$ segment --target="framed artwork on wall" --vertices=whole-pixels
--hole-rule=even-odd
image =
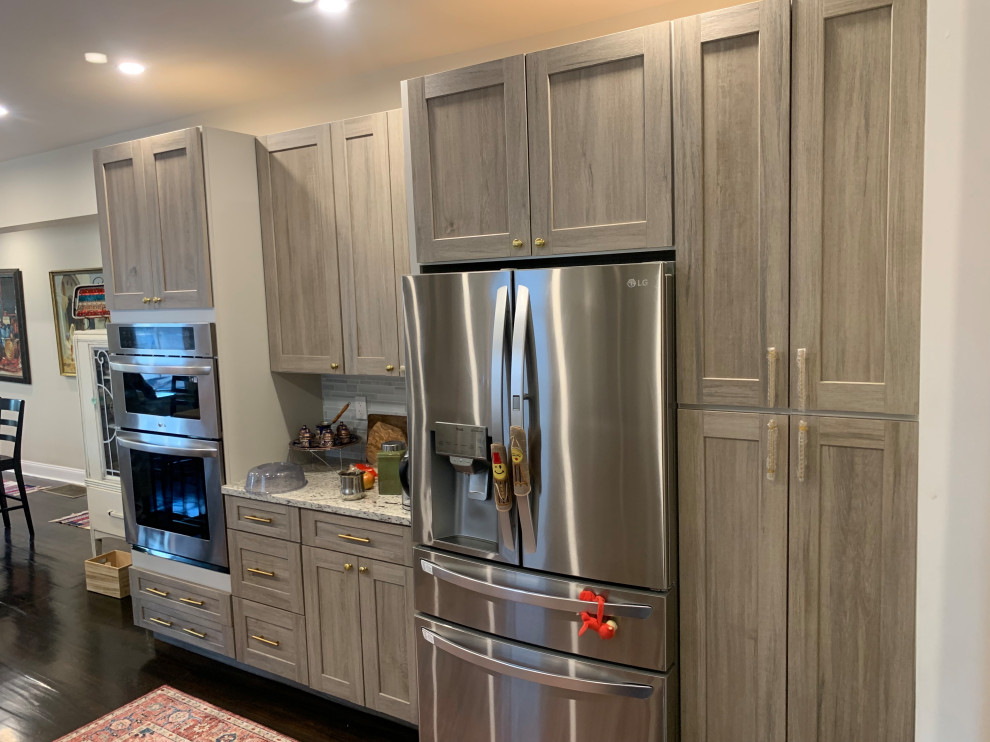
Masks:
[[[31,380],[24,305],[23,281],[21,270],[0,270],[0,381],[30,384]]]
[[[64,376],[76,376],[76,369],[72,339],[75,331],[104,329],[109,315],[106,303],[102,268],[50,271],[50,279],[60,373]]]

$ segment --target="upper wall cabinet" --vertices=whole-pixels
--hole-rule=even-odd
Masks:
[[[325,124],[265,137],[258,140],[257,153],[271,370],[281,372],[343,373],[343,353],[331,147],[330,125]]]
[[[396,275],[408,273],[408,260],[404,195],[401,120],[399,111],[354,118],[332,124],[334,191],[346,370],[350,374],[399,376],[400,354]]]
[[[786,0],[766,0],[679,20],[674,23],[673,84],[678,311],[679,401],[684,403],[775,408],[787,406],[788,295],[789,95],[790,3]]]
[[[559,254],[672,246],[672,177],[670,89],[670,24],[663,23],[531,54],[526,56],[533,254]]]
[[[401,364],[400,312],[397,289],[398,276],[409,271],[400,111],[392,111],[265,137],[258,140],[258,163],[271,361],[271,370],[283,372],[399,375]]]
[[[212,306],[212,290],[202,134],[198,127],[98,149],[94,153],[94,161],[104,269],[107,275],[107,300],[112,310],[168,308],[204,308]]]
[[[408,81],[405,93],[408,119],[417,256],[420,263],[508,257],[530,253],[530,214],[526,111],[525,58],[521,55]]]
[[[791,379],[791,404],[799,409],[915,414],[918,410],[921,233],[923,172],[925,0],[795,0],[793,48],[791,339],[794,373]]]

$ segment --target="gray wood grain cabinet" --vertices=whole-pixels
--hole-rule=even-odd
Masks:
[[[673,83],[678,319],[678,398],[681,403],[772,408],[787,407],[789,194],[789,105],[790,3],[786,0],[763,1],[678,20],[673,23],[674,70]]]
[[[788,530],[788,415],[688,410],[680,410],[678,428],[679,451],[680,657],[682,739],[697,742],[724,740],[759,740],[763,742],[784,742],[786,733]]]
[[[851,740],[901,741],[914,739],[915,623],[918,423],[794,415],[791,420],[787,713],[788,739],[806,742],[847,742]]]
[[[401,120],[398,111],[380,113],[260,138],[257,146],[271,369],[282,372],[356,374],[399,376],[401,364],[399,277],[409,272]]]
[[[926,0],[866,1],[795,0],[793,11],[793,105],[791,297],[792,405],[798,409],[918,414],[921,225],[922,215]]]
[[[196,127],[94,150],[94,161],[103,261],[107,287],[107,300],[111,309],[123,310],[169,308],[209,308],[213,304],[204,160],[203,135]]]

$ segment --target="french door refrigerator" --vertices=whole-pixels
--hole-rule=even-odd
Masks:
[[[635,742],[675,742],[677,735],[677,648],[673,336],[673,269],[671,263],[656,263],[406,276],[403,285],[407,340],[416,635],[420,707],[420,739],[426,742],[589,742],[607,739]]]

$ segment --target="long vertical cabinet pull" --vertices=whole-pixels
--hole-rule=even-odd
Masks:
[[[799,424],[798,441],[798,469],[797,476],[799,482],[803,483],[806,479],[807,459],[808,422],[802,419]]]
[[[777,423],[775,419],[771,419],[768,424],[767,443],[766,476],[767,480],[774,481],[776,477],[778,438],[779,432]]]
[[[796,355],[798,371],[798,409],[802,411],[807,409],[807,348],[799,348]]]
[[[776,406],[777,390],[777,371],[778,353],[776,347],[769,347],[767,350],[767,376],[768,380],[767,389],[767,405],[770,409]]]

